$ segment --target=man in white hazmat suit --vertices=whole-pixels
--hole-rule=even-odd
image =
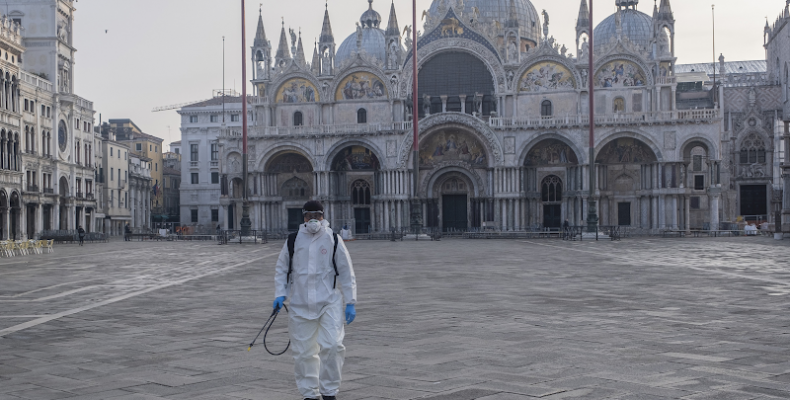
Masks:
[[[323,206],[318,201],[309,201],[303,206],[304,222],[296,234],[291,235],[281,251],[276,267],[274,309],[281,308],[286,298],[290,299],[289,318],[289,329],[292,353],[295,361],[295,376],[298,389],[305,399],[316,400],[321,396],[325,400],[335,400],[341,383],[341,373],[345,355],[344,336],[344,320],[349,325],[356,316],[355,305],[357,298],[356,285],[352,262],[345,244],[329,227],[329,223],[323,217]]]

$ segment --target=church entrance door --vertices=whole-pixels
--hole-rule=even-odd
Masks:
[[[304,219],[301,208],[288,208],[288,232],[294,232],[299,230],[299,225],[304,223]]]
[[[370,208],[354,208],[355,226],[355,234],[369,233],[369,228],[371,224],[371,215]]]
[[[467,195],[444,195],[442,198],[442,221],[443,231],[466,231],[468,227]]]
[[[619,202],[618,205],[618,225],[623,226],[631,226],[631,202]]]
[[[543,224],[544,228],[560,228],[562,223],[561,218],[561,204],[544,204],[544,220]]]
[[[740,192],[741,214],[745,217],[747,221],[752,220],[762,220],[757,216],[763,216],[767,214],[767,189],[766,185],[740,185],[741,193]]]

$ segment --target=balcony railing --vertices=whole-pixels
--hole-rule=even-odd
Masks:
[[[210,167],[214,168],[218,167],[218,161],[211,161],[210,163]]]
[[[193,168],[197,168],[199,166],[199,162],[197,161],[190,161],[190,167]]]
[[[46,194],[54,194],[54,189],[52,188],[44,188],[43,191]]]
[[[338,135],[360,133],[393,132],[402,132],[411,130],[412,125],[410,121],[403,122],[381,123],[359,124],[335,125],[302,126],[290,127],[253,126],[248,129],[248,137],[259,137],[281,135],[312,135],[316,134],[329,135],[334,134]],[[242,137],[242,129],[238,127],[227,128],[222,131],[221,136],[228,138],[238,137]]]
[[[94,194],[92,193],[87,193],[86,195],[86,199],[89,200],[94,200]]]
[[[79,199],[83,199],[84,197],[83,193],[81,192],[77,192],[76,194],[76,198]]]
[[[604,115],[596,115],[595,120],[596,126],[619,125],[664,124],[705,123],[711,123],[721,117],[718,109],[700,109],[698,110],[684,110],[657,112],[629,113],[620,113]],[[525,129],[551,127],[570,127],[589,126],[589,115],[568,115],[564,116],[538,117],[516,118],[489,118],[489,125],[494,128],[521,128]]]
[[[27,191],[29,192],[38,193],[39,191],[39,187],[36,185],[27,185]]]

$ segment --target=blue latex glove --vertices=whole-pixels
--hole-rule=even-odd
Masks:
[[[346,306],[345,313],[346,323],[349,324],[353,322],[355,318],[356,314],[355,308],[354,304],[349,304]]]
[[[286,299],[285,295],[280,297],[278,297],[274,300],[273,307],[273,308],[279,312],[280,309],[284,306],[284,302]]]

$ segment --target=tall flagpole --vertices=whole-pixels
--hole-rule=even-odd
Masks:
[[[418,127],[419,123],[418,106],[418,91],[417,48],[417,24],[416,0],[413,0],[412,49],[412,66],[413,70],[412,105],[413,143],[413,184],[411,206],[411,228],[418,239],[423,224],[422,209],[419,199],[419,148]]]
[[[241,232],[241,236],[249,236],[250,229],[252,224],[249,215],[248,190],[248,157],[247,134],[248,126],[247,107],[246,51],[245,4],[245,0],[241,0],[241,14],[242,20],[241,24],[242,30],[241,40],[242,46],[242,110],[243,132],[243,186],[242,209],[242,217],[240,222]]]
[[[594,117],[594,59],[593,55],[594,51],[594,29],[590,29],[589,34],[589,69],[588,73],[589,97],[589,188],[587,224],[588,232],[593,233],[597,232],[598,216],[597,216],[595,195],[596,183],[595,149],[594,130],[595,126]],[[590,10],[589,15],[591,28],[593,25],[593,0],[589,0],[589,4]]]
[[[713,47],[712,53],[713,55],[713,86],[714,102],[718,101],[717,100],[717,94],[718,94],[716,86],[716,72],[715,39],[715,4],[711,5],[712,11],[713,35],[712,41]]]

